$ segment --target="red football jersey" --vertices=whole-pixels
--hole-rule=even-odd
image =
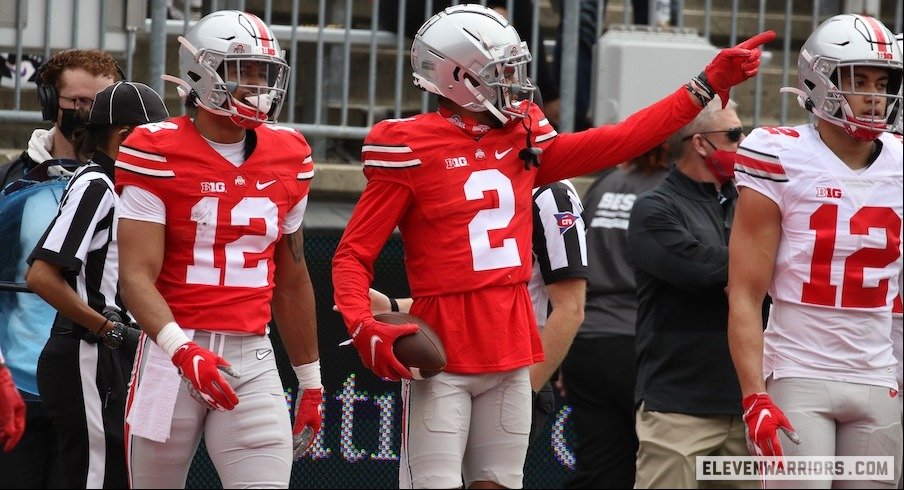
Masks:
[[[186,328],[264,334],[266,325],[271,319],[270,304],[273,286],[275,244],[281,238],[286,214],[307,197],[313,173],[311,150],[303,136],[293,129],[265,124],[254,130],[257,146],[239,168],[226,160],[203,139],[186,115],[164,122],[141,126],[129,137],[127,146],[122,146],[116,165],[116,187],[119,192],[125,186],[137,186],[158,196],[166,206],[165,257],[156,285],[179,323]]]
[[[361,150],[368,182],[332,261],[335,301],[351,329],[371,313],[367,289],[373,278],[373,263],[393,229],[398,225],[404,244],[406,270],[414,302],[411,312],[433,325],[445,344],[448,362],[446,371],[468,373],[502,371],[542,361],[542,350],[526,285],[532,270],[532,187],[612,166],[649,150],[694,117],[700,110],[682,89],[617,125],[604,126],[579,133],[557,134],[538,107],[531,106],[528,118],[510,121],[506,126],[477,135],[457,118],[447,118],[435,112],[404,119],[387,120],[375,125]],[[520,154],[529,138],[532,146],[542,148],[539,168],[526,169]]]

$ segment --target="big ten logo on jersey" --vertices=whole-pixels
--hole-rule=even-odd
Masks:
[[[842,198],[842,190],[838,188],[824,187],[816,187],[817,197],[824,198],[831,198],[838,199]]]
[[[200,185],[201,189],[201,193],[225,193],[226,191],[225,182],[201,182]]]
[[[602,195],[590,224],[590,228],[610,228],[627,229],[630,214],[637,196],[633,193],[625,193],[607,192]]]
[[[399,460],[402,427],[401,423],[402,401],[397,389],[378,395],[371,394],[357,387],[357,375],[351,372],[344,380],[338,393],[333,394],[325,393],[324,398],[322,429],[318,434],[311,448],[303,457],[315,460],[329,460],[337,455],[348,463],[366,463],[370,461],[394,462]],[[548,434],[549,440],[542,445],[550,448],[556,461],[562,466],[574,469],[575,456],[565,433],[571,409],[568,405],[562,407],[549,422],[551,430]],[[287,406],[291,414],[293,391],[286,390]],[[331,429],[332,424],[340,424],[339,430]]]
[[[464,167],[468,167],[468,162],[465,156],[458,157],[445,158],[445,165],[446,169],[450,169]]]

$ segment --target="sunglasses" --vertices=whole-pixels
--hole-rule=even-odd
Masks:
[[[721,130],[707,131],[696,133],[694,134],[702,134],[700,135],[715,133],[726,133],[728,140],[733,143],[737,143],[743,135],[744,131],[744,127],[735,127],[725,130]],[[686,136],[681,140],[685,141],[690,139],[695,135],[693,134]]]

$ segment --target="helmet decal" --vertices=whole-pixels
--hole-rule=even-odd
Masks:
[[[863,35],[865,41],[871,44],[876,52],[881,53],[887,53],[889,56],[879,56],[885,59],[892,59],[892,45],[894,38],[888,38],[887,29],[874,18],[869,16],[856,15],[857,20],[854,23],[855,29]]]

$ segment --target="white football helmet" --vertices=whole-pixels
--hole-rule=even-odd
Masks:
[[[250,13],[233,10],[225,10],[211,13],[198,21],[184,37],[180,36],[179,62],[181,79],[169,76],[163,78],[179,84],[180,95],[196,103],[200,108],[216,114],[230,116],[233,122],[242,127],[251,129],[265,122],[275,122],[285,99],[290,71],[278,42],[271,30],[261,19]]]
[[[414,84],[419,88],[449,99],[466,110],[474,112],[489,111],[504,124],[514,117],[525,117],[529,103],[518,103],[519,99],[532,100],[535,87],[527,77],[526,66],[532,59],[527,46],[506,19],[491,9],[475,4],[463,4],[445,9],[427,20],[417,32],[412,43],[411,56]]]
[[[821,119],[844,128],[850,135],[858,139],[869,140],[877,138],[881,132],[892,130],[901,113],[902,52],[892,33],[877,19],[865,15],[841,14],[826,20],[811,34],[801,49],[798,62],[799,90],[785,90],[796,93],[802,106]],[[871,92],[857,92],[851,79],[849,92],[842,90],[841,76],[853,77],[855,68],[865,66],[888,69],[889,79],[886,94],[875,94]],[[873,96],[874,104],[885,98],[884,116],[867,119],[854,115],[845,96]]]

